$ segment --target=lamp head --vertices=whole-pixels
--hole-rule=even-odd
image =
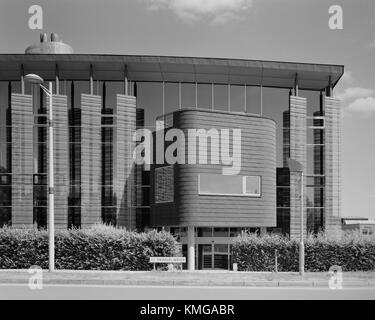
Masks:
[[[37,84],[41,85],[44,81],[41,77],[35,74],[28,74],[24,77],[25,81],[26,81],[32,84]]]

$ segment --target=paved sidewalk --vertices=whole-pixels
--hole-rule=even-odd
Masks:
[[[270,287],[318,287],[323,288],[329,286],[330,275],[328,273],[316,272],[317,273],[309,272],[302,277],[297,273],[290,272],[286,273],[256,272],[211,271],[176,271],[172,272],[166,271],[90,271],[68,270],[59,270],[51,273],[43,269],[43,284],[68,284],[91,285],[115,285],[174,286],[218,286],[241,287],[247,286]],[[375,272],[347,272],[343,274],[343,287],[375,287]],[[0,284],[27,284],[32,274],[25,270],[0,270]]]

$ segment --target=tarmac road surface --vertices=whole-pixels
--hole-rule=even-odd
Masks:
[[[212,299],[225,300],[236,299],[234,300],[280,299],[284,300],[293,299],[301,300],[308,299],[333,299],[337,300],[348,299],[358,299],[371,300],[375,299],[375,287],[351,287],[334,290],[327,288],[301,287],[235,287],[223,286],[209,287],[201,286],[197,287],[177,286],[138,286],[99,285],[45,284],[42,289],[30,289],[28,285],[22,284],[0,284],[0,299],[4,300],[13,299],[74,299],[115,299],[146,300],[158,300],[162,299],[171,300],[207,300]]]

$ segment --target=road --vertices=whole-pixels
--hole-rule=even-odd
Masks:
[[[31,290],[27,285],[21,284],[0,284],[0,299],[75,299],[120,299],[149,300],[162,299],[171,300],[175,299],[196,300],[205,300],[210,299],[227,300],[234,299],[241,300],[264,299],[339,299],[360,299],[371,300],[375,299],[375,287],[349,287],[338,290],[333,290],[326,288],[298,287],[274,287],[270,288],[262,287],[199,287],[177,286],[120,286],[116,285],[112,286],[90,285],[44,285],[42,289],[37,289]]]

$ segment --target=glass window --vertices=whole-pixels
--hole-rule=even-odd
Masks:
[[[277,186],[290,186],[290,172],[288,168],[277,168]]]
[[[144,119],[145,127],[151,129],[155,129],[155,124],[156,118],[163,114],[162,103],[163,98],[162,95],[162,83],[150,82],[137,82],[137,107],[144,109]]]
[[[139,185],[134,187],[137,195],[135,201],[137,207],[146,207],[150,206],[150,187],[148,186],[141,186]]]
[[[191,83],[182,83],[181,86],[181,102],[182,108],[194,108],[196,107],[195,102],[195,94],[196,96],[195,88],[195,84]]]
[[[0,207],[0,228],[1,228],[5,225],[11,225],[11,207]]]
[[[289,150],[289,136],[283,135],[289,131],[284,131],[284,127],[287,128],[289,127],[289,89],[263,87],[262,90],[262,108],[263,116],[268,117],[272,119],[276,122],[276,130],[277,128],[276,137],[277,143],[276,147],[277,157],[277,167],[283,167],[284,163],[284,159],[287,154]]]
[[[306,169],[307,175],[323,175],[325,170],[324,165],[324,146],[314,145],[308,145],[307,148],[307,162]]]
[[[277,187],[277,207],[290,207],[290,187]]]
[[[141,206],[150,206],[150,187],[148,186],[142,186],[142,190],[141,193],[142,199]]]
[[[320,105],[320,91],[303,90],[299,90],[299,96],[304,97],[307,99],[307,116],[310,117],[317,115],[320,115],[321,106]]]
[[[147,186],[151,185],[150,184],[150,171],[142,171],[142,185]]]
[[[229,266],[229,249],[228,245],[220,244],[215,244],[214,247],[214,269],[221,269],[228,270]]]
[[[74,228],[80,228],[81,226],[81,208],[79,207],[69,207],[68,210],[68,227],[69,229]]]
[[[107,186],[102,186],[102,206],[112,206],[116,205],[116,201],[114,193],[113,186],[109,185],[111,186],[105,185]]]
[[[236,237],[240,235],[241,235],[242,231],[242,229],[240,228],[230,228],[230,237]]]
[[[260,114],[261,96],[261,92],[260,87],[256,86],[246,86],[246,113],[255,114]]]
[[[215,110],[224,111],[228,111],[228,85],[216,85],[215,83],[214,88],[214,108]]]
[[[116,212],[117,210],[116,208],[106,207],[102,207],[102,220],[104,224],[106,224],[116,226],[117,218]]]
[[[36,224],[38,228],[45,229],[47,229],[47,208],[45,207],[34,207],[33,210],[33,220],[34,224]]]
[[[46,185],[34,185],[34,191],[33,195],[34,201],[34,206],[36,207],[47,206],[47,194],[48,190]]]
[[[1,174],[1,171],[0,174],[0,185],[11,185],[11,175],[9,174]]]
[[[117,94],[124,94],[124,82],[110,81],[106,81],[108,82],[103,83],[103,87],[102,85],[101,88],[103,99],[103,109],[115,109],[117,102]]]
[[[81,204],[81,189],[80,185],[71,185],[70,188],[68,200],[68,205],[71,206],[80,206]]]
[[[11,168],[10,167],[10,150],[11,146],[10,139],[10,111],[8,108],[8,94],[9,82],[0,82],[0,172],[10,172]]]
[[[277,229],[279,229],[280,230],[282,234],[287,235],[285,234],[290,234],[290,208],[277,208]]]
[[[322,231],[324,218],[323,217],[324,213],[323,209],[313,208],[307,208],[307,222],[306,220],[307,228],[307,232],[316,234],[317,233],[321,231]]]
[[[199,174],[199,194],[204,195],[223,195],[246,196],[260,196],[260,176],[251,176],[251,177],[235,175],[234,176],[217,174]]]
[[[306,187],[306,206],[309,207],[323,207],[324,205],[324,187]]]
[[[7,206],[11,206],[11,187],[9,184],[8,186],[0,185],[0,207]]]
[[[74,94],[72,94],[73,96],[74,106],[71,106],[75,108],[80,108],[81,106],[81,95],[84,94],[88,94],[90,93],[89,88],[89,81],[75,81],[73,82],[74,86]]]
[[[230,111],[233,112],[245,112],[245,86],[230,85]]]
[[[365,235],[369,235],[370,234],[370,230],[366,228],[365,227],[362,231],[362,234]]]
[[[203,84],[199,83],[197,89],[197,94],[198,108],[207,109],[212,109],[212,85],[210,84]]]
[[[199,194],[230,194],[239,195],[243,194],[242,176],[226,176],[218,174],[199,174]]]
[[[179,109],[179,87],[178,83],[165,83],[165,88],[164,92],[165,96],[165,113],[168,113],[173,112]]]
[[[212,228],[211,228],[205,227],[207,228],[197,228],[198,237],[212,237]]]
[[[229,228],[214,228],[214,237],[228,237],[229,235]]]
[[[136,228],[139,230],[145,230],[150,224],[150,209],[148,208],[136,208]],[[175,237],[179,237],[179,233],[176,233]]]

